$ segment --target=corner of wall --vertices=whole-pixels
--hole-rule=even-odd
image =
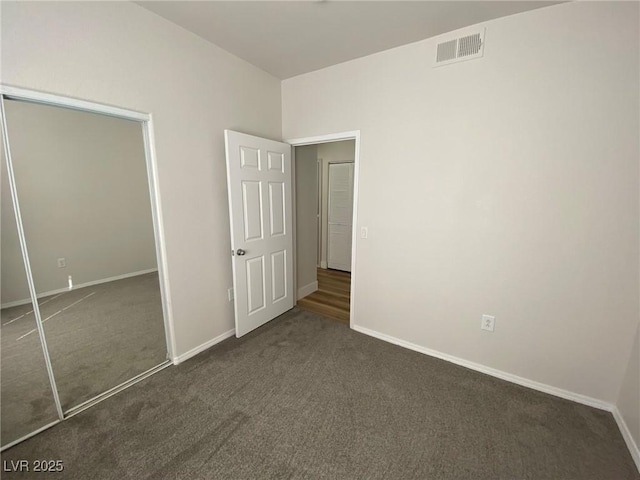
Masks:
[[[620,387],[615,407],[612,412],[627,446],[640,472],[640,321],[637,326],[633,344],[625,372]]]

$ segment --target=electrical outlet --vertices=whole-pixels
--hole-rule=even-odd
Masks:
[[[495,318],[494,316],[486,315],[482,315],[481,329],[493,332],[495,327]]]
[[[228,291],[228,301],[231,302],[234,300],[234,290],[233,288],[229,288]]]
[[[365,239],[368,238],[368,227],[361,227],[361,238]]]
[[[57,260],[58,268],[65,268],[66,266],[66,259],[64,258],[58,258]]]

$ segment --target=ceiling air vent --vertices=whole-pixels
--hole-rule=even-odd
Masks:
[[[484,29],[479,32],[445,41],[437,44],[436,61],[434,66],[440,66],[481,57],[483,56],[484,44],[484,38],[485,34]]]

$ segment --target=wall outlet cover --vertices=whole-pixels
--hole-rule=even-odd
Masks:
[[[482,315],[481,328],[481,329],[493,332],[495,327],[495,317],[490,315]]]

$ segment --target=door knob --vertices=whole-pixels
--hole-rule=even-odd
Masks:
[[[238,249],[236,252],[236,255],[240,256],[244,256],[246,253],[246,251],[242,249]]]

